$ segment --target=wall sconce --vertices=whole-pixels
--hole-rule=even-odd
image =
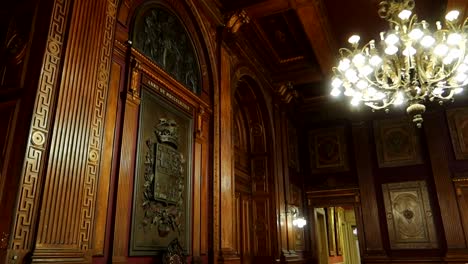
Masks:
[[[303,216],[299,217],[299,211],[297,207],[293,206],[288,206],[288,208],[286,212],[286,214],[288,214],[292,216],[293,220],[292,222],[293,226],[295,226],[299,228],[303,228],[307,223],[307,222]]]
[[[293,225],[299,227],[297,228],[302,228],[307,224],[306,220],[302,217],[300,217],[293,220]]]

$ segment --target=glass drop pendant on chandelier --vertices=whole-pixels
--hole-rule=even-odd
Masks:
[[[446,14],[444,23],[437,21],[435,30],[431,30],[429,24],[423,20],[419,22],[416,15],[411,12],[415,5],[414,0],[389,0],[380,2],[378,15],[389,22],[390,28],[387,32],[380,32],[380,42],[372,40],[360,48],[359,43],[360,37],[356,35],[351,36],[348,40],[352,48],[343,48],[339,50],[341,57],[338,66],[333,68],[334,76],[331,83],[332,88],[331,95],[336,96],[343,94],[351,98],[351,104],[357,106],[362,103],[375,110],[384,109],[388,111],[390,106],[407,105],[406,110],[418,127],[421,127],[423,120],[422,116],[426,108],[423,102],[430,101],[438,101],[441,105],[445,101],[454,101],[454,95],[463,92],[463,88],[468,85],[468,43],[467,39],[468,23],[468,17],[461,24],[458,11],[451,11]]]

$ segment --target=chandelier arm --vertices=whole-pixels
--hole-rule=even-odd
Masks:
[[[340,55],[343,57],[351,55],[353,53],[350,49],[346,48],[340,48],[339,51]]]
[[[393,100],[390,102],[384,103],[383,101],[379,101],[382,102],[382,105],[380,106],[374,104],[370,102],[365,102],[364,104],[372,108],[372,109],[379,110],[387,108],[391,105],[392,105],[394,100]]]

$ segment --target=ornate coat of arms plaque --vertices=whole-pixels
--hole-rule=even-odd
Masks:
[[[172,241],[178,240],[183,249],[187,252],[190,232],[189,207],[188,199],[190,195],[190,169],[192,126],[192,119],[185,114],[156,95],[142,88],[142,98],[141,102],[137,167],[135,185],[132,231],[132,238],[130,250],[130,255],[152,255],[159,254],[165,251]]]

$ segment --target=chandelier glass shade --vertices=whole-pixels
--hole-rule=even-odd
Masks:
[[[454,95],[461,93],[468,82],[468,44],[467,39],[468,19],[463,20],[459,19],[459,11],[452,11],[448,12],[443,23],[438,21],[433,28],[424,20],[419,21],[416,15],[411,13],[415,5],[414,0],[389,0],[380,2],[378,15],[389,22],[390,28],[387,32],[381,32],[379,41],[372,40],[363,46],[359,45],[360,37],[356,35],[350,36],[349,41],[351,48],[343,48],[339,50],[341,57],[337,66],[332,68],[334,76],[331,82],[331,96],[338,96],[342,94],[351,98],[351,104],[355,106],[363,104],[375,110],[381,109],[388,111],[391,106],[405,105],[407,112],[419,128],[423,122],[422,116],[426,108],[424,103],[428,101],[436,101],[440,103],[453,100]]]

